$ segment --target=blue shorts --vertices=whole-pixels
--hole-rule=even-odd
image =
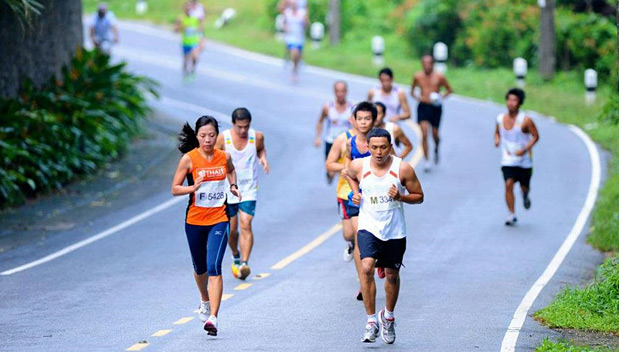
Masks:
[[[197,45],[191,46],[187,46],[183,45],[182,48],[184,56],[185,55],[187,55],[191,53],[191,51],[197,47]]]
[[[369,258],[376,259],[376,267],[390,268],[392,269],[399,270],[402,265],[403,258],[406,248],[406,237],[399,239],[393,239],[384,241],[376,237],[371,233],[365,230],[359,230],[357,233],[357,241],[360,252],[360,259]]]
[[[286,44],[286,46],[287,50],[291,50],[296,49],[301,52],[303,51],[304,44]]]
[[[205,226],[185,224],[185,230],[195,272],[199,275],[201,275],[207,272],[209,276],[218,276],[222,274],[221,267],[227,245],[229,225],[227,221],[213,225]]]
[[[228,215],[229,217],[233,217],[237,215],[238,211],[240,210],[245,213],[252,216],[252,217],[255,216],[255,212],[257,201],[253,200],[255,201],[244,201],[240,203],[234,204],[227,204],[228,211]]]

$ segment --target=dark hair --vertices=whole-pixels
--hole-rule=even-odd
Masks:
[[[430,53],[425,53],[425,54],[421,56],[421,60],[422,60],[427,57],[430,57],[432,60],[433,62],[434,60],[433,54],[432,56]]]
[[[249,120],[250,123],[252,118],[251,114],[247,108],[242,107],[235,109],[232,113],[232,123],[234,123],[238,120]]]
[[[372,120],[375,122],[377,118],[377,110],[374,104],[373,104],[369,102],[365,101],[356,105],[356,106],[353,112],[353,116],[356,120],[358,111],[367,111],[371,112],[372,116]]]
[[[393,79],[393,72],[389,67],[385,67],[379,71],[379,77],[383,74],[385,74],[389,76],[389,77]]]
[[[346,89],[348,89],[348,85],[346,81],[342,80],[337,80],[336,82],[335,80],[333,87],[335,88],[338,84],[342,84],[344,85]]]
[[[219,135],[219,128],[217,120],[211,116],[202,116],[197,119],[195,125],[195,130],[186,122],[178,136],[178,142],[179,140],[178,148],[183,154],[187,153],[192,150],[199,147],[199,142],[197,138],[197,131],[202,127],[208,125],[212,125],[215,129],[216,134]]]
[[[521,106],[524,103],[525,99],[525,93],[522,89],[518,88],[512,88],[506,93],[505,98],[507,100],[509,95],[513,95],[517,97],[519,101],[519,105]]]
[[[371,138],[387,138],[388,143],[391,144],[391,135],[387,130],[380,128],[374,128],[367,134],[366,139],[369,145]]]
[[[380,107],[382,108],[383,114],[386,114],[386,106],[381,102],[376,102],[373,104],[377,107],[381,106]]]

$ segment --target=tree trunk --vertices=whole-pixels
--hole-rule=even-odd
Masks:
[[[60,73],[61,68],[69,63],[77,47],[83,43],[82,20],[82,9],[80,0],[40,0],[43,7],[40,16],[33,16],[31,25],[23,29],[16,16],[8,7],[4,1],[0,1],[0,46],[2,52],[0,56],[0,97],[15,97],[18,93],[21,85],[25,79],[31,79],[37,87],[47,82],[51,77]]]
[[[330,2],[329,6],[330,14],[329,33],[329,37],[331,45],[339,45],[341,38],[341,0],[329,0]]]
[[[555,75],[556,57],[556,41],[555,28],[554,13],[555,5],[554,0],[545,0],[545,6],[541,8],[540,38],[539,49],[539,72],[542,78],[546,79],[550,79]]]

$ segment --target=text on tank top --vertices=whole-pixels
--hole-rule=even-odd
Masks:
[[[225,152],[218,150],[214,150],[212,159],[208,161],[197,148],[185,154],[190,158],[192,165],[191,171],[187,176],[187,183],[191,186],[198,177],[203,177],[203,182],[199,188],[194,193],[190,194],[186,217],[186,223],[193,225],[201,225],[203,226],[216,224],[228,220],[225,210],[226,194],[226,187],[227,164]]]

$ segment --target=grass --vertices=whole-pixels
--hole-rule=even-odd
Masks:
[[[606,348],[604,347],[593,348],[585,346],[578,346],[571,343],[567,341],[559,341],[555,342],[547,338],[545,338],[541,345],[536,348],[534,352],[619,352],[619,350]]]
[[[610,165],[610,175],[601,191],[594,213],[589,242],[602,251],[619,252],[619,157],[619,126],[601,122],[598,118],[612,91],[610,85],[602,83],[598,93],[598,102],[589,106],[584,103],[584,86],[582,72],[560,72],[550,81],[543,81],[533,68],[529,71],[526,88],[527,96],[524,108],[555,117],[560,122],[578,125],[603,147],[611,152],[613,158]],[[538,318],[551,326],[557,326],[608,331],[619,331],[618,286],[619,266],[607,263],[600,268],[608,278],[583,289],[567,288],[559,294],[552,305],[537,313]],[[374,77],[379,69],[373,64],[370,50],[370,38],[376,34],[383,35],[386,43],[385,64],[394,69],[396,81],[405,86],[409,85],[412,74],[421,68],[419,60],[395,33],[371,33],[364,29],[349,32],[340,46],[333,47],[324,42],[320,49],[312,49],[308,44],[304,60],[309,64]],[[207,37],[252,51],[279,57],[283,55],[283,44],[276,40],[272,31],[274,21],[267,16],[267,0],[212,0],[207,2]],[[447,76],[457,94],[503,103],[505,92],[514,85],[514,76],[510,68],[488,69],[469,67],[449,67]],[[171,24],[181,12],[182,1],[159,0],[149,2],[150,8],[146,19],[161,24]],[[138,19],[132,3],[119,0],[108,0],[109,7],[120,17]],[[237,17],[221,30],[215,30],[212,24],[226,6],[237,9]],[[562,342],[556,343],[545,341],[538,351],[565,351],[567,347],[561,347]],[[85,11],[93,12],[97,2],[91,0],[83,0]],[[575,347],[571,351],[594,351]]]

